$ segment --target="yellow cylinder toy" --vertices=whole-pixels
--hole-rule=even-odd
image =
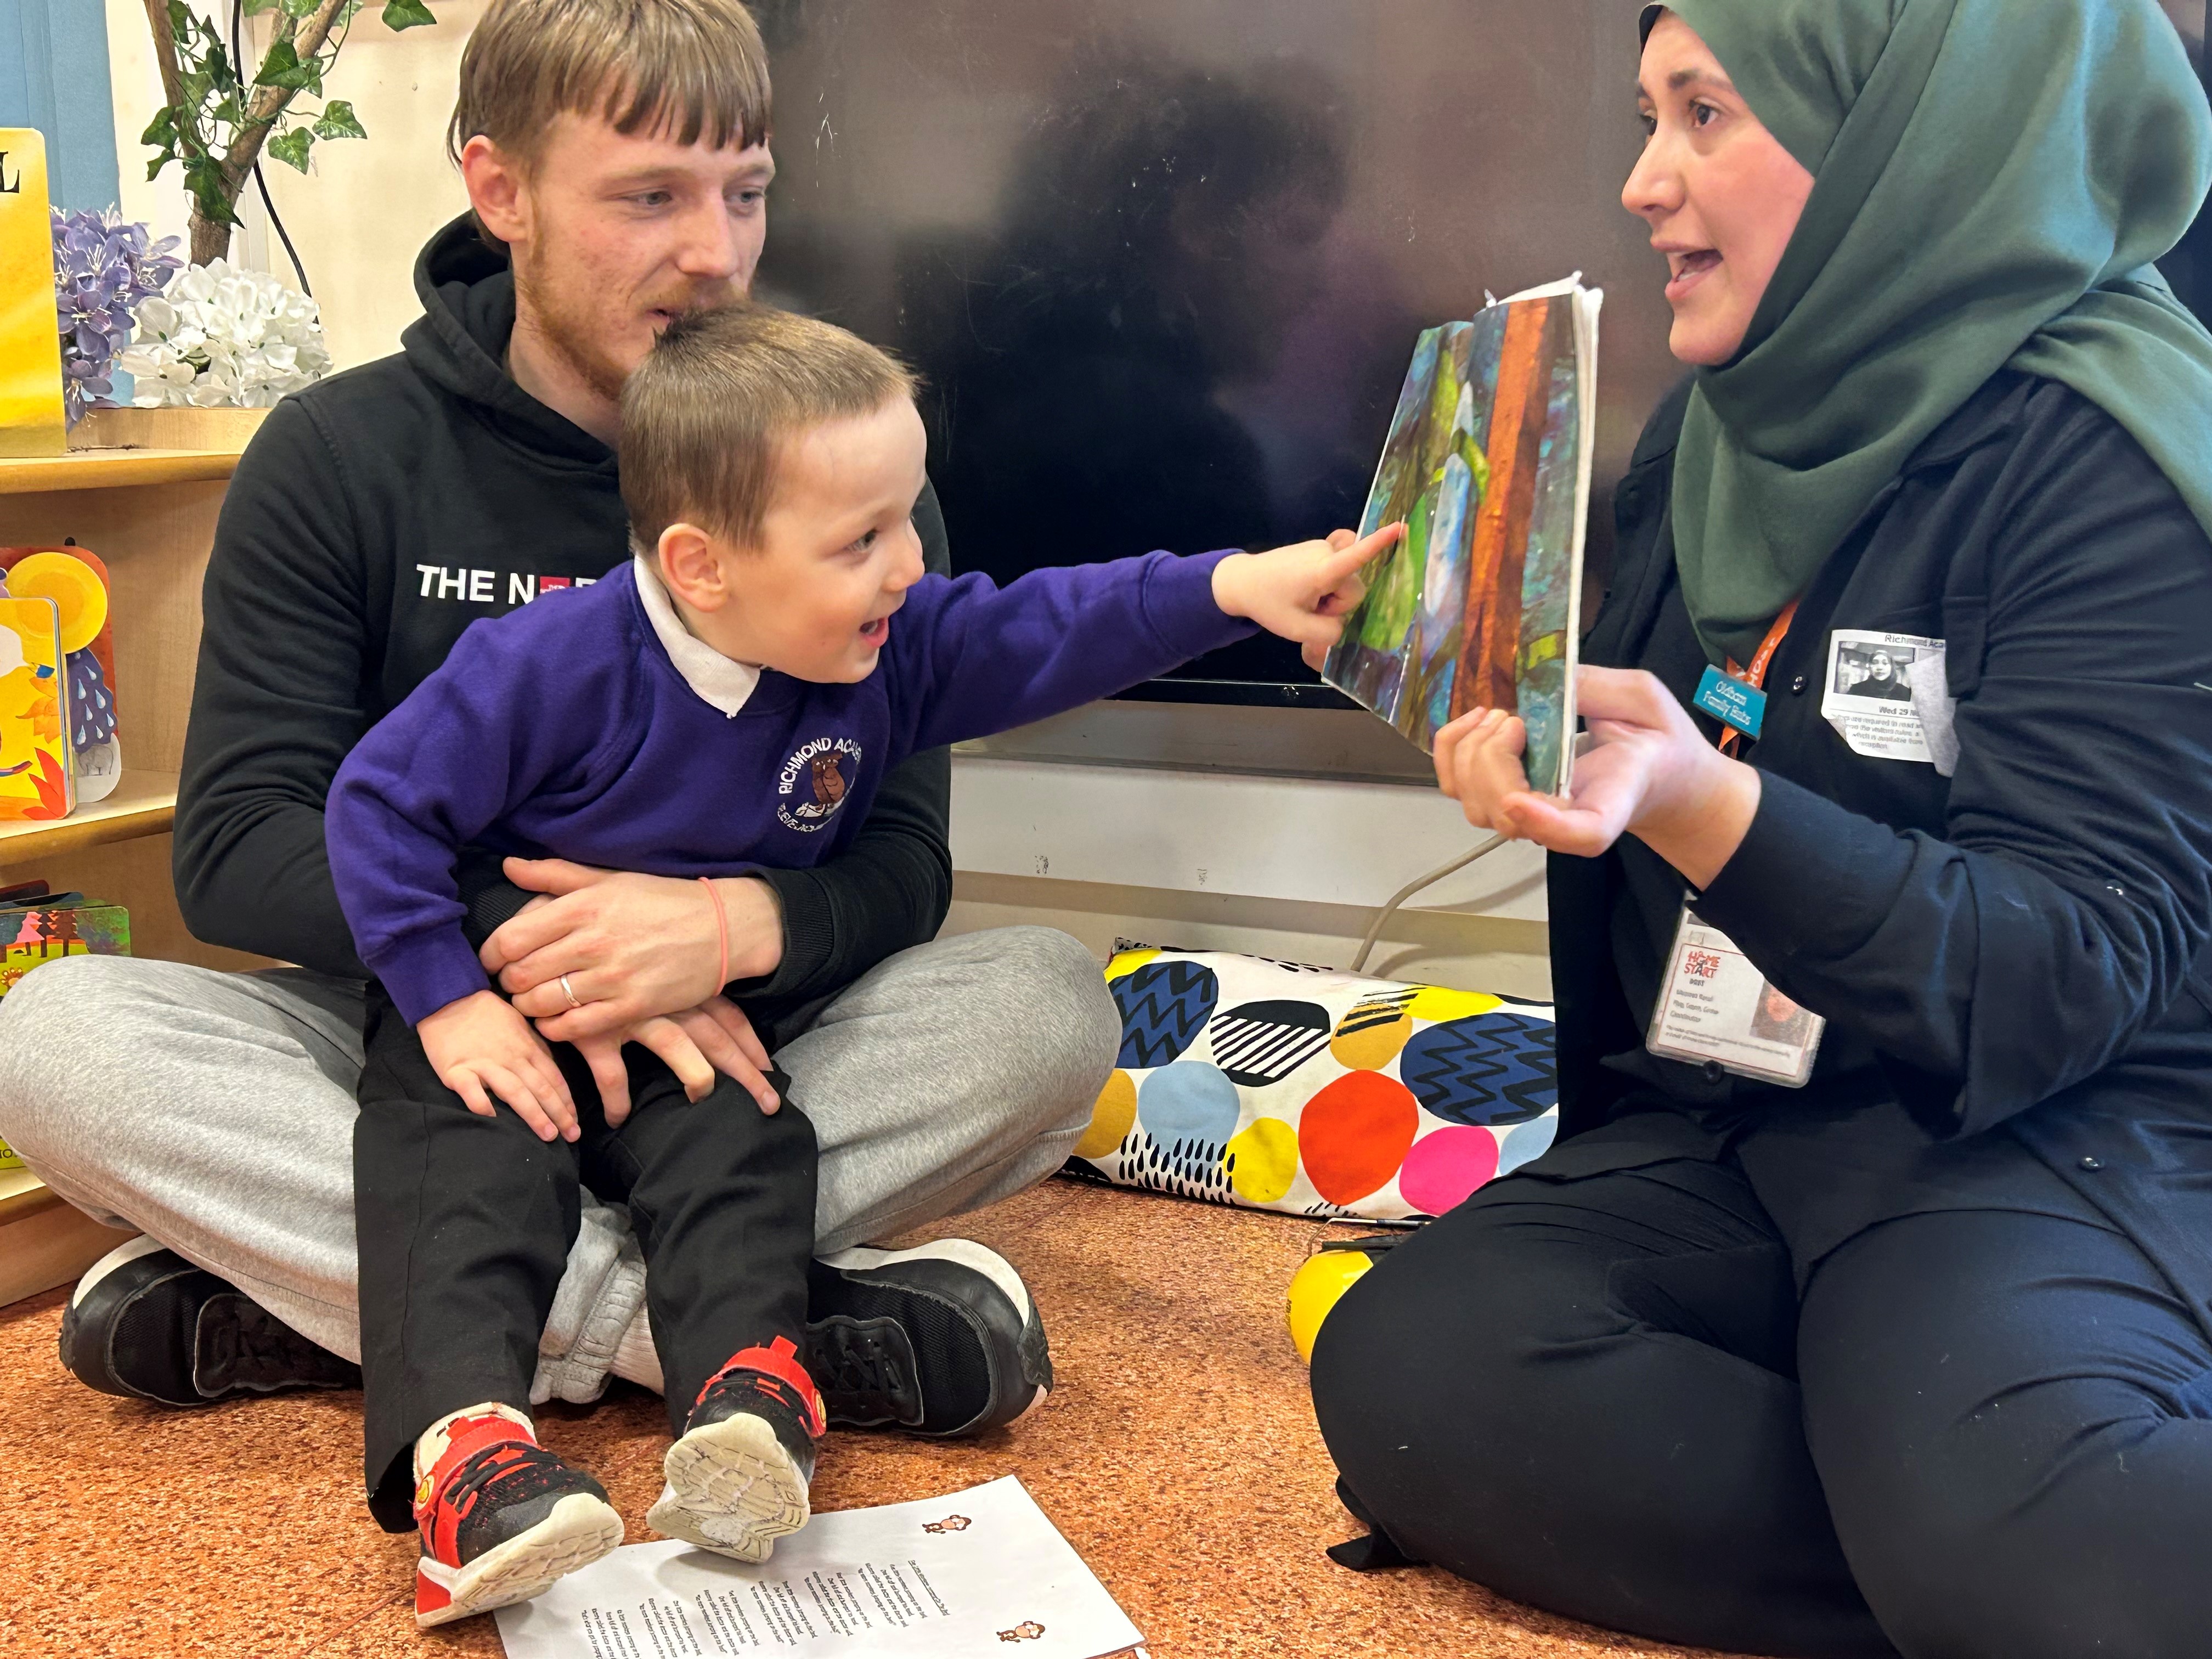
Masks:
[[[1301,1360],[1310,1364],[1313,1346],[1324,1320],[1346,1291],[1373,1266],[1373,1256],[1360,1249],[1329,1249],[1311,1255],[1294,1274],[1287,1291],[1287,1316],[1291,1334]]]

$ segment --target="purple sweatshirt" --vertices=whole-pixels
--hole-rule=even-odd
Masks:
[[[1021,725],[1121,690],[1251,631],[1214,604],[1210,580],[1222,553],[1186,558],[1156,553],[1105,564],[1036,571],[1000,590],[984,575],[926,576],[908,591],[872,674],[856,684],[815,684],[764,670],[736,714],[726,714],[687,683],[650,623],[632,567],[467,629],[439,669],[360,741],[338,771],[327,802],[325,831],[337,894],[361,954],[410,1024],[489,984],[464,933],[453,871],[462,847],[675,877],[733,877],[760,867],[806,867],[832,856],[866,818],[878,781],[911,753]]]

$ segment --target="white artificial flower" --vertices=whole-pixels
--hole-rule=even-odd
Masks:
[[[140,407],[179,406],[265,408],[319,378],[330,367],[316,304],[269,274],[246,270],[220,258],[205,266],[187,266],[173,278],[161,296],[146,299],[138,308],[137,337],[117,365],[138,378],[134,401]]]

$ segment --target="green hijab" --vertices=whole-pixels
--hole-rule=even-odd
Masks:
[[[1918,445],[1996,373],[2008,368],[2064,383],[2106,410],[2136,439],[2212,532],[2212,340],[2151,267],[2188,229],[2212,177],[2212,115],[2179,38],[2154,0],[1669,0],[1668,6],[1704,40],[1765,128],[1816,179],[1802,217],[1735,360],[1698,373],[1676,455],[1672,512],[1678,567],[1691,617],[1710,655],[1748,661],[1774,617],[1803,588]]]

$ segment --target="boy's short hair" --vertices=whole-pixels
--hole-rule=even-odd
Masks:
[[[740,0],[493,0],[465,45],[447,144],[456,163],[468,140],[481,134],[528,167],[553,118],[564,112],[603,118],[620,133],[658,132],[685,146],[705,139],[713,148],[751,148],[769,137],[771,100],[767,53],[758,27]]]
[[[636,544],[649,552],[670,524],[690,522],[744,547],[757,546],[773,495],[778,447],[789,437],[829,422],[872,414],[896,398],[915,397],[916,376],[890,355],[841,327],[788,312],[751,303],[678,318],[629,378],[622,396],[621,484]]]

